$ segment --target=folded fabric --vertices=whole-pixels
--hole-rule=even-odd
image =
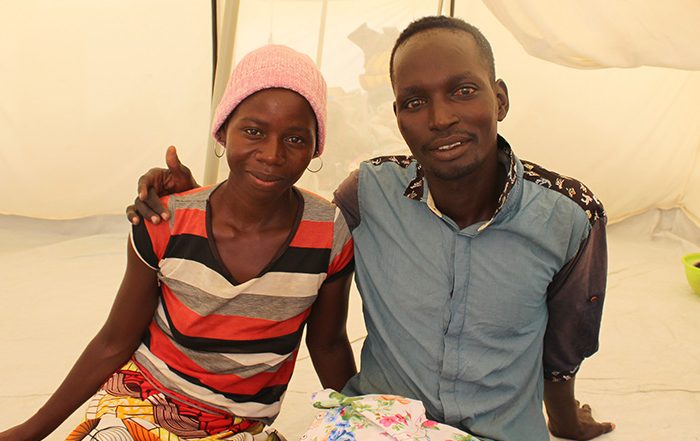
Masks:
[[[315,407],[326,410],[318,414],[307,431],[301,437],[301,441],[345,441],[386,440],[409,441],[421,440],[440,441],[478,441],[477,438],[453,427],[426,418],[424,406],[419,401],[391,395],[368,395],[349,397],[329,389],[312,394],[312,402]]]

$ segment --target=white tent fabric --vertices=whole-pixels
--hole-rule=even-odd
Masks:
[[[697,42],[700,35],[697,24],[700,19],[700,10],[695,0],[674,0],[659,2],[644,0],[611,1],[601,0],[591,0],[584,2],[573,0],[524,0],[516,2],[504,0],[483,0],[487,7],[518,40],[529,54],[556,63],[577,68],[591,68],[656,66],[695,70],[700,70],[700,53],[692,42]]]
[[[697,325],[700,314],[700,296],[692,293],[684,278],[679,256],[698,249],[700,230],[678,210],[653,210],[609,227],[609,281],[599,352],[584,363],[576,379],[577,399],[592,406],[596,419],[616,422],[616,430],[599,441],[697,440],[697,417],[700,413],[698,366],[700,358],[700,333]],[[0,429],[18,423],[38,409],[58,385],[84,347],[104,321],[123,270],[128,226],[118,215],[59,221],[0,216],[0,422]],[[298,440],[317,412],[310,404],[310,393],[321,389],[306,351],[303,347],[276,426],[291,441]],[[357,358],[366,332],[363,325],[359,295],[353,291],[347,329]],[[47,440],[59,441],[82,420],[84,409],[79,409]]]
[[[13,190],[4,193],[1,213],[50,218],[71,218],[104,213],[120,213],[133,196],[135,180],[146,168],[161,164],[166,145],[178,145],[181,156],[201,182],[208,134],[211,86],[209,8],[204,2],[132,1],[93,3],[77,0],[58,3],[46,0],[0,2],[1,61],[0,78],[0,184]],[[537,54],[563,49],[557,60],[590,57],[590,53],[604,54],[605,41],[613,41],[599,62],[625,66],[625,41],[613,37],[635,34],[635,41],[668,41],[668,46],[686,48],[672,53],[646,43],[629,46],[637,64],[668,64],[692,67],[698,58],[694,45],[677,43],[700,41],[700,29],[682,25],[700,14],[697,2],[627,2],[597,6],[599,20],[592,19],[592,11],[577,15],[576,2],[507,2],[464,0],[456,2],[456,14],[478,25],[493,43],[498,75],[509,84],[512,110],[500,128],[519,156],[585,181],[604,201],[612,222],[652,208],[682,207],[694,220],[700,219],[700,167],[697,161],[700,133],[696,115],[700,98],[700,71],[652,67],[588,70],[572,69],[531,56],[531,42],[555,41]],[[330,87],[330,137],[323,172],[305,176],[301,184],[326,195],[358,161],[374,155],[405,150],[393,120],[387,70],[388,54],[395,36],[412,18],[437,12],[437,2],[390,0],[332,0],[327,2],[324,39],[318,40],[324,1],[316,0],[240,1],[234,59],[267,42],[285,43],[320,60]],[[642,16],[648,21],[621,19]],[[219,178],[226,175],[224,163]]]
[[[136,179],[145,168],[163,163],[164,149],[170,144],[180,145],[183,158],[196,170],[201,170],[209,115],[211,71],[210,26],[209,8],[205,3],[157,1],[109,1],[105,2],[34,0],[28,1],[12,0],[0,2],[0,175],[2,189],[2,213],[49,218],[72,218],[103,213],[123,213],[123,205],[134,197]]]
[[[211,106],[211,38],[209,2],[184,0],[62,0],[2,0],[0,8],[0,270],[0,429],[27,416],[47,398],[106,314],[121,273],[128,226],[121,213],[134,196],[136,180],[148,167],[162,166],[165,147],[172,144],[202,183]],[[587,362],[578,378],[579,397],[592,404],[599,417],[617,422],[617,431],[600,440],[697,439],[699,337],[697,322],[700,300],[684,282],[679,257],[700,247],[700,103],[699,1],[691,0],[647,1],[499,0],[455,0],[455,15],[477,25],[493,44],[497,74],[508,83],[512,109],[498,130],[511,142],[517,155],[586,182],[605,204],[610,220],[610,274],[600,353]],[[304,175],[300,185],[325,195],[363,158],[406,151],[393,118],[388,72],[389,51],[399,31],[414,18],[436,13],[440,2],[427,0],[240,0],[235,34],[230,57],[235,61],[250,50],[268,42],[287,44],[317,60],[329,84],[329,137],[322,172]],[[294,440],[314,415],[307,398],[319,386],[308,359],[302,355],[279,425]],[[349,326],[356,353],[364,334],[358,297],[354,296]],[[59,439],[80,418],[78,412],[51,439]],[[231,8],[231,0],[219,0],[220,12]],[[224,179],[227,172],[222,161],[217,179]]]

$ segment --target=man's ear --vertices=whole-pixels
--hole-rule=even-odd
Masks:
[[[504,120],[509,110],[509,101],[507,85],[502,79],[498,79],[495,84],[495,88],[496,96],[498,104],[497,114],[499,122]]]
[[[394,115],[397,116],[397,104],[395,100],[392,104]]]

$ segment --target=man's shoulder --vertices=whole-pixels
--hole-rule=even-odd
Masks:
[[[391,187],[400,186],[402,191],[413,180],[419,177],[422,181],[422,173],[420,165],[413,156],[403,155],[388,155],[377,157],[363,161],[360,165],[359,170],[359,182],[375,181],[380,182],[382,185]]]
[[[577,205],[586,215],[590,223],[593,224],[600,219],[604,219],[606,215],[602,202],[596,196],[584,183],[576,179],[547,169],[533,162],[522,160],[524,181],[532,183],[546,190],[553,191],[568,199]]]
[[[411,156],[407,155],[388,155],[384,156],[380,156],[369,159],[362,163],[374,168],[379,167],[385,164],[398,166],[398,167],[403,169],[407,168],[416,162],[415,158]]]
[[[420,200],[423,196],[424,174],[421,166],[413,156],[399,155],[390,155],[386,156],[380,156],[363,162],[360,167],[358,185],[362,190],[374,191],[394,195],[400,192],[409,199]]]

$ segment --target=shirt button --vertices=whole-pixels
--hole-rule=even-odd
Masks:
[[[599,300],[599,296],[595,295],[594,295],[589,298],[589,300],[592,304],[593,303],[597,302]]]

